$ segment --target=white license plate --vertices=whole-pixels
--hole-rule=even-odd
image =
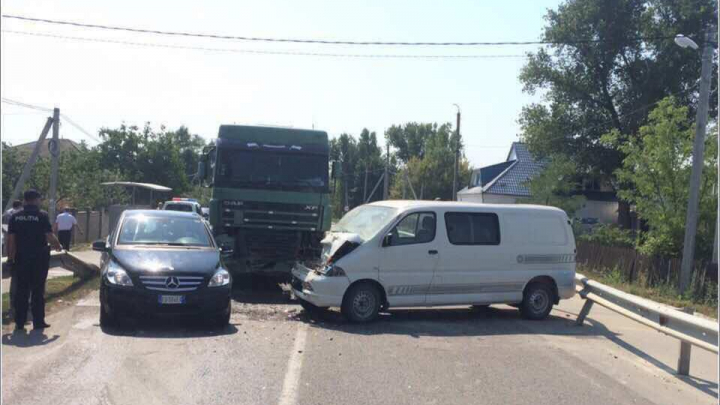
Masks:
[[[159,304],[184,304],[185,301],[185,297],[181,295],[160,295],[159,294],[158,299]]]

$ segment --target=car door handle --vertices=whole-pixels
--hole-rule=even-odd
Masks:
[[[438,253],[438,251],[436,250],[430,250],[429,249],[428,254],[433,255],[437,255]]]

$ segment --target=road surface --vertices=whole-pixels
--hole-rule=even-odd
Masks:
[[[693,348],[690,377],[680,378],[673,373],[680,343],[595,305],[587,322],[592,326],[578,327],[572,325],[583,302],[578,298],[562,302],[545,322],[524,321],[513,307],[497,306],[484,311],[465,308],[393,310],[371,325],[347,324],[334,312],[320,319],[309,317],[280,288],[264,285],[257,294],[242,285],[236,289],[231,326],[223,330],[212,330],[190,319],[182,322],[149,320],[129,322],[117,329],[103,331],[98,325],[99,306],[97,292],[48,318],[53,327],[44,332],[15,335],[3,329],[3,403],[18,405],[29,404],[373,404],[712,404],[717,402],[717,355]]]

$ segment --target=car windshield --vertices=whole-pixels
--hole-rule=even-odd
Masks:
[[[181,217],[183,218],[140,215],[135,215],[125,219],[120,230],[118,240],[118,245],[158,245],[181,246],[210,247],[211,243],[208,233],[200,218]]]
[[[192,205],[188,204],[182,204],[172,203],[174,204],[170,204],[166,205],[165,210],[177,211],[188,212],[193,212]]]
[[[365,240],[369,239],[376,235],[385,225],[392,220],[398,211],[396,208],[372,205],[364,205],[356,208],[347,213],[331,230],[335,232],[342,232],[355,233]]]

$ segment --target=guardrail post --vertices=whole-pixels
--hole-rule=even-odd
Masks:
[[[588,299],[586,299],[584,304],[577,318],[576,323],[577,326],[582,326],[586,317],[591,309],[594,303],[594,302]]]
[[[677,370],[677,374],[685,376],[689,375],[690,364],[692,344],[682,341],[680,341],[680,349],[679,353]],[[683,308],[682,311],[689,314],[694,314],[694,310],[691,308]]]

